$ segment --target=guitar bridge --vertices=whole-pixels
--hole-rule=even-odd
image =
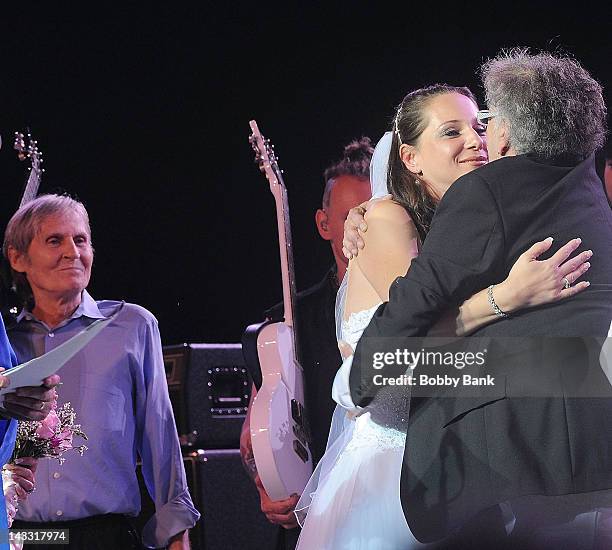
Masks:
[[[297,440],[293,440],[293,449],[303,462],[307,462],[308,460],[308,452],[306,448]]]
[[[294,424],[293,427],[293,432],[297,439],[305,446],[309,445],[308,444],[308,438],[307,438],[305,430],[300,426]]]

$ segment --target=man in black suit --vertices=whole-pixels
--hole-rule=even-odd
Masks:
[[[495,374],[497,385],[466,397],[452,391],[432,389],[426,397],[413,396],[401,484],[403,509],[413,533],[422,541],[445,540],[449,548],[486,547],[493,542],[514,541],[511,546],[549,548],[561,542],[573,549],[573,541],[589,537],[594,548],[605,508],[612,510],[612,498],[603,490],[612,488],[612,389],[598,361],[597,342],[577,337],[606,337],[612,320],[612,216],[594,167],[593,154],[604,142],[606,112],[600,85],[574,60],[514,50],[485,63],[482,72],[489,111],[478,114],[487,127],[489,164],[456,180],[440,202],[421,252],[405,277],[398,278],[391,287],[389,302],[380,307],[358,345],[351,373],[351,393],[354,403],[366,407],[378,389],[373,375],[398,376],[398,368],[373,368],[373,351],[389,351],[386,337],[423,337],[443,312],[488,286],[490,304],[500,320],[477,331],[475,337],[522,337],[512,344],[491,338],[487,365],[480,372]],[[589,274],[590,288],[573,298],[513,314],[495,301],[495,284],[504,279],[515,261],[532,243],[552,235],[557,244],[578,236],[595,254]],[[356,247],[345,240],[345,248],[355,254]]]

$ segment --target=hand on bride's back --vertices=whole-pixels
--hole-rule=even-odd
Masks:
[[[588,281],[583,281],[576,283],[577,279],[583,276],[588,270],[590,266],[589,260],[593,254],[589,249],[569,259],[570,255],[581,245],[581,239],[573,239],[563,246],[547,260],[536,259],[552,246],[552,237],[542,241],[537,242],[520,256],[512,268],[506,280],[495,287],[496,295],[496,301],[503,311],[512,311],[529,307],[533,307],[571,297],[589,287]]]
[[[349,260],[357,256],[360,248],[361,250],[365,245],[360,233],[367,231],[367,224],[364,218],[365,214],[373,205],[382,200],[390,200],[392,195],[387,195],[383,197],[371,199],[350,210],[344,224],[343,253]]]

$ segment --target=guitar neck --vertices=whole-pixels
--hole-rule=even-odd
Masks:
[[[291,230],[288,201],[286,187],[282,184],[277,187],[278,192],[274,193],[276,205],[278,231],[279,237],[279,248],[281,268],[281,274],[283,293],[284,317],[284,322],[293,328],[295,351],[296,357],[298,357],[297,334],[295,323],[296,288]]]
[[[270,142],[262,136],[255,120],[251,120],[249,124],[252,132],[249,141],[256,153],[255,159],[261,171],[265,173],[270,186],[270,190],[275,200],[278,230],[284,310],[284,322],[293,329],[293,341],[295,357],[299,361],[295,317],[296,289],[293,258],[293,253],[287,192],[282,177],[282,172],[278,165],[276,156]]]
[[[36,198],[38,191],[40,183],[40,174],[38,170],[32,167],[27,181],[25,187],[19,206],[21,208],[25,204]]]
[[[294,267],[293,250],[287,194],[285,187],[279,187],[280,193],[275,197],[276,201],[277,219],[279,238],[279,247],[281,266],[281,272],[283,292],[284,315],[286,324],[294,327],[296,288]]]

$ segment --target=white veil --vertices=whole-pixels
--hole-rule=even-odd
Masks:
[[[388,162],[391,149],[393,133],[389,131],[385,133],[376,146],[370,164],[370,178],[372,198],[379,198],[388,194],[387,182]],[[336,330],[337,341],[341,341],[341,325],[343,316],[347,285],[348,271],[344,276],[337,293],[335,310]]]
[[[384,134],[377,144],[372,157],[370,167],[370,178],[372,193],[372,198],[378,198],[388,194],[387,180],[388,164],[392,143],[392,132],[389,131]]]

